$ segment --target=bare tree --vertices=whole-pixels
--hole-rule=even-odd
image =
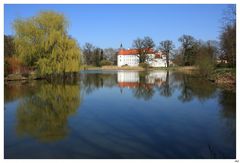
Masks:
[[[197,52],[198,43],[195,39],[195,38],[189,35],[183,35],[178,39],[182,44],[183,55],[184,65],[188,66],[189,65],[193,65],[195,61],[196,52]]]
[[[223,16],[222,18],[223,28],[224,28],[228,25],[232,25],[236,23],[236,5],[230,4],[232,5],[228,5],[228,8],[224,10]]]
[[[108,48],[104,49],[104,58],[107,60],[113,62],[111,63],[116,63],[117,61],[117,50],[112,48]]]
[[[169,56],[174,47],[173,42],[169,40],[165,40],[165,41],[160,42],[160,50],[166,55],[167,67],[169,67]]]
[[[138,55],[140,63],[142,63],[146,62],[146,61],[148,57],[147,55],[151,49],[155,47],[155,44],[153,40],[148,36],[144,37],[143,39],[139,38],[137,38],[137,39],[133,41],[133,47],[137,49],[138,53]]]
[[[83,47],[83,57],[84,55],[85,64],[89,65],[92,64],[93,58],[93,54],[95,47],[90,43],[85,43],[85,45]]]
[[[144,36],[143,43],[145,50],[149,50],[155,47],[155,44],[153,40],[151,40],[153,39],[148,36],[146,36],[145,38]]]
[[[220,35],[220,42],[222,53],[222,54],[221,58],[226,59],[230,67],[236,67],[236,5],[229,5],[229,7],[225,12],[223,19],[223,26],[222,31]]]

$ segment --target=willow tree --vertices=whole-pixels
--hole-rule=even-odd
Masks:
[[[24,20],[22,19],[16,19],[13,25],[15,30],[15,35],[14,40],[16,48],[17,54],[22,61],[25,65],[37,68],[38,72],[43,75],[48,74],[56,74],[68,72],[75,72],[79,70],[80,64],[80,49],[76,41],[72,38],[68,36],[67,32],[68,22],[64,15],[54,12],[48,11],[50,12],[41,12],[36,16]]]

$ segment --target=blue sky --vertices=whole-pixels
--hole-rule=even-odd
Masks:
[[[46,4],[30,5],[22,4],[20,5],[4,4],[4,34],[13,34],[14,32],[12,25],[13,21],[17,18],[27,18],[35,15],[41,11],[50,10],[64,13],[69,22],[69,34],[77,40],[81,46],[86,42],[90,42],[96,46],[103,48],[113,47],[114,48],[118,48],[122,42],[124,48],[131,48],[133,40],[139,37],[150,36],[155,42],[157,46],[161,40],[169,39],[173,41],[177,48],[179,45],[178,38],[184,34],[193,35],[196,39],[209,40],[218,40],[219,34],[221,27],[221,19],[223,16],[223,12],[227,9],[228,5],[216,5],[218,4],[210,5],[199,4],[185,5],[165,5],[161,4],[157,5],[129,5],[131,4],[123,5],[107,5],[103,4],[99,5],[72,5],[60,5],[52,4],[54,5]]]

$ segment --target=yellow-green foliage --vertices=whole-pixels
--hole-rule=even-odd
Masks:
[[[67,135],[68,131],[67,121],[69,116],[76,113],[76,111],[79,106],[81,102],[81,98],[79,93],[80,89],[79,85],[70,84],[66,85],[50,84],[43,84],[38,87],[40,88],[35,89],[34,95],[23,98],[20,102],[19,106],[17,110],[17,123],[16,130],[19,135],[29,135],[42,141],[52,141],[62,139]]]
[[[79,70],[80,66],[80,49],[76,41],[72,38],[67,35],[67,28],[68,24],[66,18],[61,14],[54,12],[41,12],[37,16],[24,20],[19,19],[14,22],[15,36],[14,43],[15,41],[16,50],[18,55],[25,65],[29,66],[33,66],[37,68],[41,75],[47,74],[67,72],[75,72]]]

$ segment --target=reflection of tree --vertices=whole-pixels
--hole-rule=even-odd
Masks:
[[[192,100],[193,96],[191,89],[189,86],[190,83],[189,80],[188,76],[183,74],[182,81],[181,85],[180,83],[181,91],[181,95],[177,98],[183,102],[187,102]]]
[[[166,78],[165,82],[163,82],[162,86],[161,84],[159,91],[160,89],[160,94],[166,97],[170,97],[171,96],[173,91],[173,87],[171,86],[170,85],[169,76],[169,72],[168,70],[166,74]]]
[[[232,91],[223,90],[220,94],[219,97],[219,103],[220,103],[222,107],[221,108],[221,116],[225,119],[227,120],[227,124],[231,129],[234,134],[235,134],[236,128],[236,93]]]
[[[155,92],[154,91],[153,86],[152,84],[148,84],[146,80],[146,75],[148,74],[144,73],[140,73],[139,76],[139,82],[137,87],[133,89],[134,98],[135,97],[139,99],[144,98],[142,99],[147,100],[151,99]]]
[[[30,83],[26,82],[12,81],[11,81],[4,84],[4,101],[5,103],[13,101],[19,98],[22,98],[26,96],[30,96],[35,93],[34,92],[36,88],[38,85],[34,81]]]
[[[180,83],[181,94],[178,99],[184,102],[190,101],[195,97],[202,101],[213,97],[216,90],[216,88],[213,84],[206,80],[202,78],[191,75],[183,74],[181,74],[181,85]]]
[[[17,131],[20,135],[27,134],[44,141],[48,141],[53,140],[60,139],[66,136],[68,128],[67,127],[67,120],[68,116],[76,112],[76,110],[80,104],[80,85],[72,85],[50,84],[42,84],[37,92],[32,96],[27,97],[20,101],[19,107],[17,111]]]
[[[117,85],[117,75],[115,74],[105,74],[95,73],[93,74],[86,74],[82,75],[82,79],[83,87],[84,91],[88,94],[92,92],[96,89],[98,89],[104,87],[112,87],[116,85]]]

